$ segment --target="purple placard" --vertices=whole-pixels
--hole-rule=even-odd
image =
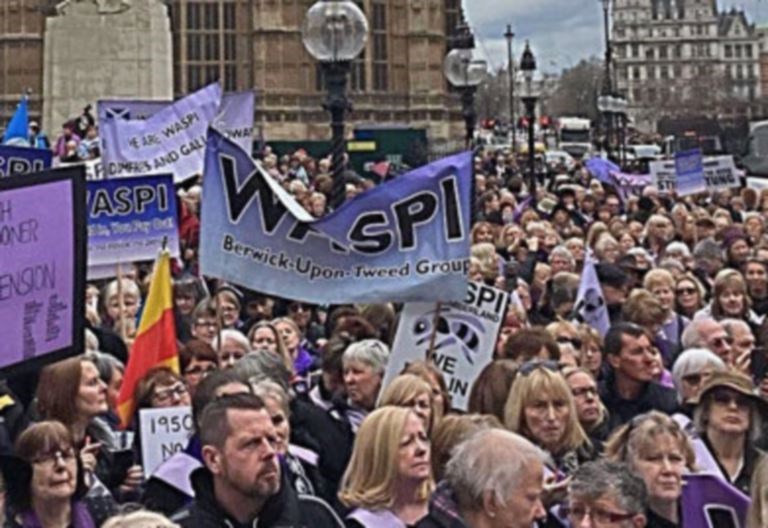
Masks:
[[[0,326],[3,330],[3,338],[0,342],[0,368],[75,346],[73,321],[78,320],[74,311],[77,274],[75,268],[76,253],[73,180],[62,180],[0,191]]]

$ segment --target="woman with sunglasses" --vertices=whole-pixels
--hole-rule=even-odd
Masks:
[[[699,280],[689,273],[688,273],[677,279],[674,292],[675,296],[675,311],[680,314],[690,319],[694,316],[696,312],[703,307],[704,289]]]
[[[576,407],[570,387],[558,369],[557,363],[550,361],[530,361],[522,365],[512,386],[505,406],[504,423],[507,429],[525,437],[551,455],[553,466],[549,468],[548,477],[555,482],[561,482],[583,462],[593,459],[595,455],[593,447],[579,421]]]
[[[755,442],[761,437],[762,431],[761,425],[768,405],[765,400],[756,395],[754,384],[749,377],[734,371],[716,372],[700,391],[699,397],[695,400],[694,423],[696,431],[706,449],[698,449],[696,464],[704,471],[717,474],[748,495],[752,489],[764,489],[768,484],[764,476],[754,479],[760,474],[755,472],[756,467],[766,460],[766,454],[754,447]]]

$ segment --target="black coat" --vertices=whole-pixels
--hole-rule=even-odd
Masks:
[[[250,523],[243,524],[230,517],[217,503],[214,494],[212,474],[205,468],[200,468],[192,474],[192,481],[195,492],[195,500],[173,516],[172,520],[184,528],[309,528],[343,528],[343,523],[327,504],[320,499],[296,494],[283,473],[280,489],[277,494],[269,498],[255,520]]]
[[[676,391],[652,382],[647,384],[637,399],[631,400],[623,400],[616,391],[612,371],[599,386],[599,392],[600,398],[608,411],[607,426],[609,432],[630,421],[636,416],[650,411],[655,410],[671,415],[678,411],[679,407]]]

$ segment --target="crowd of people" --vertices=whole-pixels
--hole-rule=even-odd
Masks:
[[[768,322],[768,193],[745,188],[684,198],[665,196],[651,186],[629,197],[594,178],[583,166],[549,168],[533,201],[513,154],[488,150],[475,153],[476,220],[471,231],[470,280],[507,290],[512,296],[490,361],[473,383],[467,411],[455,409],[441,370],[428,359],[411,363],[386,386],[382,384],[401,307],[393,303],[323,306],[274,297],[197,275],[201,190],[199,183],[179,188],[182,258],[174,263],[173,303],[181,372],[157,366],[135,387],[136,416],[128,432],[118,427],[117,398],[151,279],[151,263],[135,263],[117,279],[88,283],[86,349],[82,355],[44,366],[34,382],[9,380],[0,387],[0,467],[5,479],[5,526],[56,528],[93,526],[457,528],[546,527],[685,527],[683,489],[690,475],[710,474],[750,499],[749,526],[768,526],[768,435],[764,426],[768,389]],[[261,155],[265,168],[314,216],[326,214],[333,186],[329,159],[315,160],[303,152],[281,157],[266,149]],[[143,469],[138,414],[143,409],[191,405],[194,432],[186,446],[148,475]],[[593,259],[611,325],[605,334],[579,320],[577,296],[586,260]],[[96,134],[93,123],[76,122],[86,128],[82,139],[72,122],[53,148],[62,161]],[[381,182],[349,176],[344,190],[348,199]]]

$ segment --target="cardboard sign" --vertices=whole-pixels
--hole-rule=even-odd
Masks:
[[[466,411],[472,384],[481,371],[492,359],[497,337],[504,315],[508,300],[508,293],[498,289],[478,283],[470,282],[464,302],[440,303],[409,303],[404,306],[383,383],[384,388],[401,372],[408,362],[426,359],[431,341],[434,341],[433,360],[445,377],[452,400],[453,408]]]
[[[194,431],[191,408],[187,406],[152,409],[143,409],[139,411],[140,424],[141,444],[144,471],[146,475],[151,475],[160,464],[178,452],[183,451]]]
[[[179,247],[175,191],[171,174],[96,181],[89,181],[87,185],[88,233],[88,264],[89,268],[135,261],[154,259],[162,246],[163,238],[167,239],[167,246],[173,258],[179,257]]]
[[[85,188],[82,168],[71,168],[0,179],[0,326],[3,330],[3,338],[0,342],[0,368],[16,365],[32,368],[42,360],[46,362],[82,352],[83,332],[86,240],[85,225]]]

